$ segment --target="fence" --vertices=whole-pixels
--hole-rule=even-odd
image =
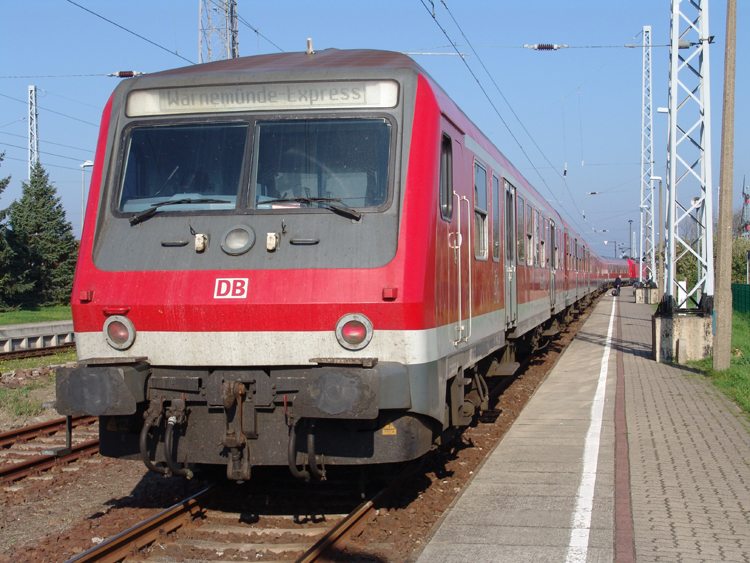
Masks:
[[[750,284],[732,283],[733,309],[739,312],[746,313],[750,312]]]

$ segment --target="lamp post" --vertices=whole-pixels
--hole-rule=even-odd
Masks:
[[[82,170],[82,188],[81,211],[81,239],[82,237],[83,226],[85,211],[85,168],[94,166],[94,162],[90,160],[86,160],[85,162],[79,165]]]
[[[632,243],[632,227],[633,219],[629,220],[628,219],[630,232],[629,237],[629,243],[631,244],[630,253],[630,255],[631,259],[633,254]]]
[[[651,176],[652,189],[653,187],[653,182],[657,180],[659,181],[659,190],[658,227],[659,233],[658,256],[658,268],[656,263],[657,259],[654,259],[653,264],[655,278],[659,299],[660,302],[664,292],[664,266],[663,243],[663,221],[664,219],[662,195],[662,182],[663,178],[659,176]]]

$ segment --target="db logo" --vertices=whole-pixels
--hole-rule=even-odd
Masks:
[[[248,278],[217,278],[216,280],[214,296],[215,299],[232,298],[244,298],[247,296],[248,284]]]

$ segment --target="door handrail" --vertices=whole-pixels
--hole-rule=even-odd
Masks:
[[[468,343],[472,333],[473,294],[472,277],[472,267],[471,258],[473,254],[472,249],[471,222],[471,206],[469,200],[465,196],[461,196],[459,204],[459,219],[461,214],[460,209],[460,202],[466,201],[468,228],[468,267],[469,279],[468,324],[468,333],[462,340]]]

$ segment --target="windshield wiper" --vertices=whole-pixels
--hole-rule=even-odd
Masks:
[[[361,213],[353,209],[346,206],[346,204],[338,205],[332,202],[339,202],[343,203],[340,198],[301,197],[300,197],[282,198],[263,201],[255,203],[257,206],[275,203],[293,202],[310,205],[315,202],[320,207],[329,209],[337,213],[353,219],[359,220],[361,217]]]
[[[187,204],[214,203],[232,203],[232,201],[207,198],[194,199],[190,198],[183,198],[185,199],[170,200],[152,204],[151,207],[139,213],[132,216],[129,220],[131,226],[138,224],[142,222],[156,213],[160,207],[168,205]]]

